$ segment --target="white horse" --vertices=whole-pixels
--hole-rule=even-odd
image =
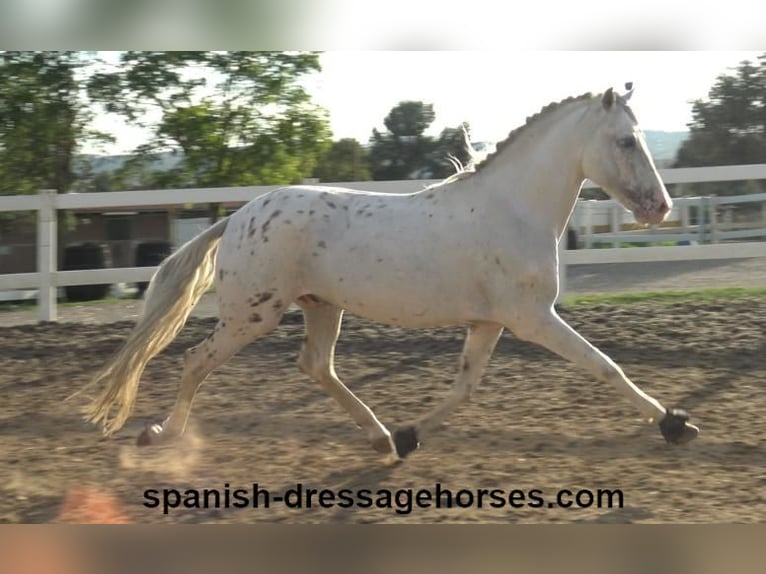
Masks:
[[[628,102],[633,90],[619,96],[611,88],[599,96],[588,94],[549,105],[513,132],[485,160],[417,193],[398,195],[305,186],[284,187],[258,197],[185,244],[159,267],[146,294],[144,311],[124,345],[92,382],[104,386],[87,411],[89,421],[101,422],[107,435],[121,428],[131,413],[142,373],[148,361],[170,343],[213,280],[221,316],[211,335],[185,353],[182,378],[175,406],[163,424],[149,425],[138,438],[139,445],[165,442],[183,435],[195,394],[209,373],[253,340],[274,330],[292,301],[303,309],[306,333],[298,362],[301,369],[322,386],[366,432],[374,450],[402,458],[418,447],[420,440],[440,424],[476,387],[504,327],[510,329],[518,338],[540,344],[622,392],[646,419],[657,422],[666,441],[683,444],[699,434],[682,409],[668,409],[629,380],[619,366],[565,323],[553,309],[558,293],[558,246],[584,179],[591,179],[634,213],[640,223],[659,224],[671,209],[671,200],[656,169]],[[414,424],[391,433],[367,406],[339,380],[333,366],[334,350],[344,309],[367,319],[404,327],[468,326],[455,385],[444,401]]]

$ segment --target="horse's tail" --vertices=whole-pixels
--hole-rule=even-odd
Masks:
[[[102,422],[105,435],[110,435],[124,425],[132,410],[136,397],[141,375],[149,361],[166,347],[182,329],[191,311],[213,281],[218,244],[228,222],[227,218],[220,221],[184,245],[161,264],[152,278],[145,295],[144,309],[135,326],[122,347],[85,388],[97,385],[102,387],[100,394],[85,408],[86,420],[95,423]],[[114,406],[116,410],[114,417],[110,419],[110,412]]]

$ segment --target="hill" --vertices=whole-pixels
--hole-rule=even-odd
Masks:
[[[645,130],[645,135],[649,149],[660,168],[669,165],[674,159],[678,149],[682,143],[688,136],[688,132],[672,132],[652,130]],[[94,174],[107,173],[120,168],[131,156],[125,155],[104,156],[100,155],[84,155],[80,157],[81,167],[77,171],[81,173],[87,172],[87,167],[90,163],[90,171]],[[164,171],[175,167],[181,160],[183,154],[170,152],[157,154],[152,170]]]

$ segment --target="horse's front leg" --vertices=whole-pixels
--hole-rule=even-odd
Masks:
[[[501,325],[493,323],[479,323],[469,327],[460,361],[459,371],[449,395],[434,409],[421,418],[419,422],[414,425],[398,429],[394,434],[394,441],[397,454],[401,459],[418,447],[420,438],[426,435],[444,421],[451,412],[461,403],[468,399],[472,391],[476,388],[503,329]]]
[[[699,431],[697,427],[688,423],[688,415],[682,409],[667,409],[658,401],[637,387],[614,361],[590,343],[563,320],[558,315],[552,307],[533,306],[528,307],[514,318],[507,326],[517,337],[543,346],[562,357],[576,364],[593,375],[597,380],[609,383],[624,395],[650,421],[658,422],[664,438],[669,442],[679,444],[687,442],[695,438]]]

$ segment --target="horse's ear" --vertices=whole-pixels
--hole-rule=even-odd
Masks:
[[[613,106],[615,101],[615,97],[613,89],[610,86],[602,96],[602,103],[605,109],[609,110]]]
[[[624,101],[627,102],[631,97],[633,93],[634,87],[632,82],[628,82],[625,84],[625,88],[627,91],[623,97]]]

